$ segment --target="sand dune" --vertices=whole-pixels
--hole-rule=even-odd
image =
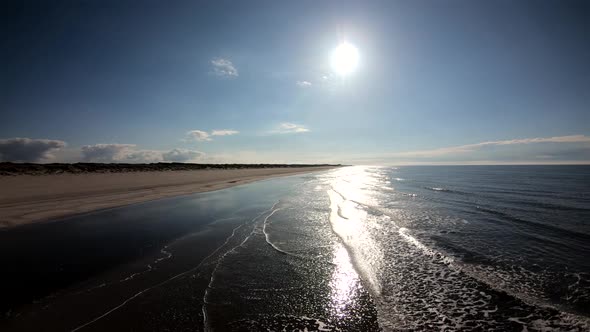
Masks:
[[[325,166],[311,167],[227,169],[192,170],[188,171],[159,171],[112,173],[56,174],[36,176],[32,175],[0,176],[0,228],[15,226],[106,208],[114,207],[157,199],[200,192],[216,190],[267,178],[330,169],[334,166]]]

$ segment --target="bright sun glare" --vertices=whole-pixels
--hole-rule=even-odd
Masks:
[[[356,68],[358,64],[359,59],[359,55],[358,50],[355,46],[347,42],[344,42],[339,45],[336,48],[332,53],[331,62],[332,67],[335,72],[343,76],[345,76],[353,72]]]

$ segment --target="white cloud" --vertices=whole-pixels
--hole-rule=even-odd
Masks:
[[[199,141],[210,141],[212,140],[210,137],[209,133],[199,130],[194,130],[187,132],[187,136],[192,139]]]
[[[312,83],[308,81],[302,80],[304,81],[297,81],[296,83],[299,87],[303,87],[304,88],[312,86]]]
[[[25,162],[36,162],[45,160],[49,160],[54,158],[53,152],[58,150],[66,146],[65,141],[44,139],[16,138],[9,139],[0,139],[0,161]]]
[[[204,156],[204,153],[197,151],[182,149],[174,149],[167,152],[162,153],[163,161],[180,162],[185,162],[197,159],[198,158]]]
[[[239,131],[228,129],[223,129],[221,130],[214,130],[211,132],[211,136],[225,136],[234,135],[239,133]]]
[[[225,59],[221,58],[216,58],[210,61],[213,67],[213,73],[218,76],[231,78],[239,76],[238,71],[230,60]]]
[[[302,125],[291,123],[289,123],[285,122],[280,124],[277,129],[272,131],[271,133],[278,134],[279,134],[302,133],[311,131],[309,129]]]
[[[124,156],[124,158],[120,161],[135,163],[148,163],[159,162],[163,160],[163,153],[159,151],[153,150],[135,150],[130,152]]]
[[[132,144],[96,144],[94,145],[87,145],[82,147],[82,152],[83,160],[89,162],[109,162],[124,161],[130,159],[138,159],[139,155],[134,155],[133,149],[137,146]]]
[[[98,144],[94,145],[88,145],[81,148],[83,160],[88,162],[119,163],[149,163],[166,161],[183,162],[193,161],[203,156],[202,152],[184,149],[173,149],[168,151],[148,150],[137,150],[136,145],[130,144]]]

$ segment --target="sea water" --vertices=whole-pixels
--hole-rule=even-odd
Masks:
[[[7,272],[2,275],[4,317],[0,324],[6,330],[23,330],[42,327],[49,330],[236,330],[367,331],[413,329],[418,330],[589,330],[590,304],[590,166],[451,166],[381,167],[357,166],[264,181],[214,192],[133,205],[0,232],[0,262]]]

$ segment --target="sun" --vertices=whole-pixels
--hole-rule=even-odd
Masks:
[[[359,59],[359,53],[357,48],[353,45],[347,42],[343,42],[335,48],[332,54],[331,60],[331,64],[334,71],[340,75],[345,76],[351,73],[355,70],[358,65]]]

